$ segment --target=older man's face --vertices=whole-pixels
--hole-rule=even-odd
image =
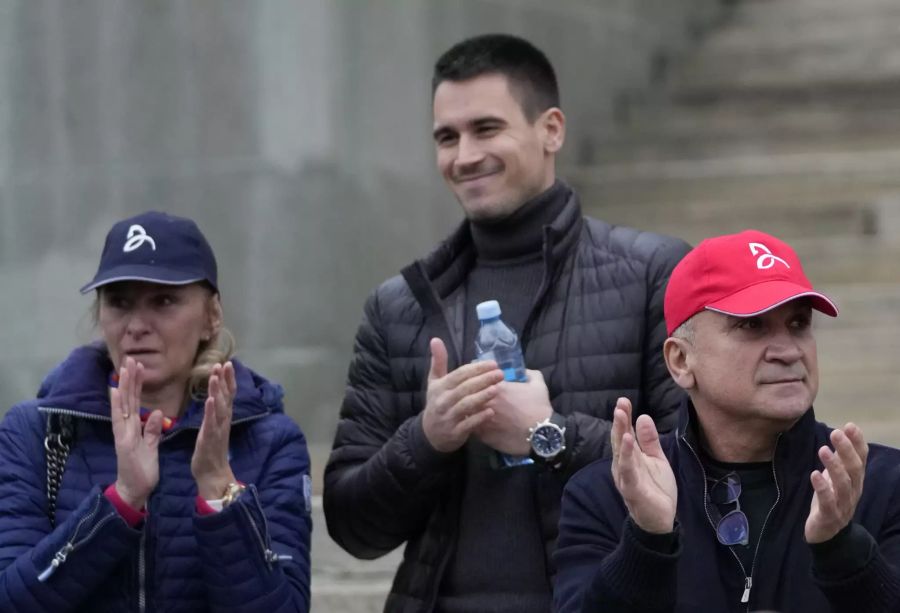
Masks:
[[[807,300],[797,299],[758,316],[738,318],[710,311],[700,312],[693,320],[694,336],[689,360],[694,378],[692,397],[698,409],[716,411],[721,416],[732,416],[738,420],[760,418],[791,425],[812,405],[818,390],[818,373],[816,344],[812,329],[812,312]]]

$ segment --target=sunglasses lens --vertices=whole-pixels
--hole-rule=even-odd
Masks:
[[[730,512],[723,517],[719,522],[716,529],[718,540],[725,545],[747,545],[749,542],[749,527],[746,515],[740,511],[736,510]]]
[[[725,485],[729,499],[728,502],[733,502],[738,499],[742,491],[740,479],[736,474],[732,473],[726,479]]]
[[[732,473],[720,480],[716,481],[710,489],[709,496],[711,501],[717,504],[728,504],[732,503],[738,499],[742,490],[740,480],[736,474]]]

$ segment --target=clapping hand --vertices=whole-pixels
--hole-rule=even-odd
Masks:
[[[503,380],[503,374],[492,360],[463,365],[448,374],[448,359],[446,347],[440,339],[433,338],[430,345],[432,355],[426,394],[426,405],[422,415],[422,425],[425,435],[432,447],[441,452],[447,453],[455,451],[464,445],[473,431],[492,417],[495,412],[486,405],[498,392],[497,384]]]
[[[528,380],[524,382],[501,382],[497,387],[497,392],[487,405],[493,412],[493,416],[475,430],[476,436],[485,444],[500,452],[514,456],[527,456],[532,449],[528,437],[530,428],[552,416],[552,408],[549,397],[549,392],[541,372],[537,370],[527,370]]]
[[[658,433],[652,419],[647,415],[638,416],[636,429],[632,427],[631,416],[632,409],[630,401],[625,398],[619,398],[614,413],[611,440],[613,453],[612,470],[615,485],[622,496],[631,517],[637,526],[647,532],[661,534],[673,532],[677,506],[677,485],[672,469],[661,447]]]
[[[154,410],[143,425],[141,420],[140,411],[143,377],[143,366],[128,356],[120,369],[118,387],[110,390],[111,415],[117,462],[117,477],[115,488],[122,500],[134,509],[142,509],[159,480],[158,448],[161,436],[163,417],[162,411]]]
[[[197,484],[198,494],[207,501],[221,498],[229,484],[236,481],[228,459],[229,441],[234,399],[237,389],[233,364],[229,361],[223,365],[217,364],[213,367],[208,384],[208,394],[204,406],[204,416],[197,438],[191,464],[192,474]]]
[[[805,538],[808,543],[820,543],[831,539],[851,522],[862,493],[868,452],[868,446],[860,428],[849,422],[844,428],[832,430],[830,438],[835,451],[824,445],[817,451],[825,469],[811,472],[810,479],[814,492],[809,515],[805,525]]]

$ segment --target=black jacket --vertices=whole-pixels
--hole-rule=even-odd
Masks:
[[[831,428],[815,421],[812,408],[779,439],[772,464],[780,495],[764,527],[754,568],[748,603],[741,603],[747,580],[730,549],[719,544],[705,507],[704,476],[691,426],[693,410],[685,407],[677,431],[660,439],[678,482],[677,534],[675,551],[667,555],[649,545],[632,522],[612,479],[609,460],[594,463],[575,476],[566,487],[562,505],[558,548],[554,556],[558,570],[554,601],[559,613],[587,612],[622,613],[682,613],[772,610],[781,613],[888,613],[900,609],[900,451],[870,443],[863,493],[850,526],[829,542],[812,547],[804,541],[804,528],[813,493],[809,478],[813,469],[823,469],[816,451],[829,440]],[[862,566],[848,569],[842,558],[862,559]]]
[[[429,362],[429,338],[441,337],[449,348],[451,369],[459,365],[465,313],[464,281],[476,258],[467,222],[427,257],[381,285],[368,299],[356,341],[334,446],[325,473],[324,506],[329,533],[342,547],[359,558],[378,558],[407,541],[407,549],[385,609],[392,612],[430,611],[455,538],[462,485],[463,453],[438,454],[425,439],[421,424]],[[565,416],[569,460],[561,470],[541,473],[535,498],[548,560],[555,541],[560,500],[566,479],[577,469],[607,454],[611,413],[617,396],[629,396],[638,411],[650,413],[663,430],[672,429],[682,393],[670,380],[660,350],[666,336],[663,318],[663,295],[670,272],[689,247],[679,240],[583,218],[574,193],[557,219],[544,230],[545,279],[534,301],[521,337],[528,367],[542,370],[555,411]]]

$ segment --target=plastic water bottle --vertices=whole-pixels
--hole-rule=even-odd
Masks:
[[[477,360],[494,360],[503,372],[506,381],[517,382],[527,382],[527,375],[523,355],[517,334],[500,319],[501,309],[497,300],[490,300],[477,304],[476,312],[481,325],[475,339],[475,352]],[[528,456],[520,457],[511,456],[497,452],[500,467],[509,467],[530,464],[534,463]]]
[[[478,304],[476,310],[480,325],[475,341],[476,359],[481,360],[495,360],[503,372],[505,380],[522,382],[527,380],[523,355],[516,333],[500,319],[501,311],[498,301],[490,300]]]

